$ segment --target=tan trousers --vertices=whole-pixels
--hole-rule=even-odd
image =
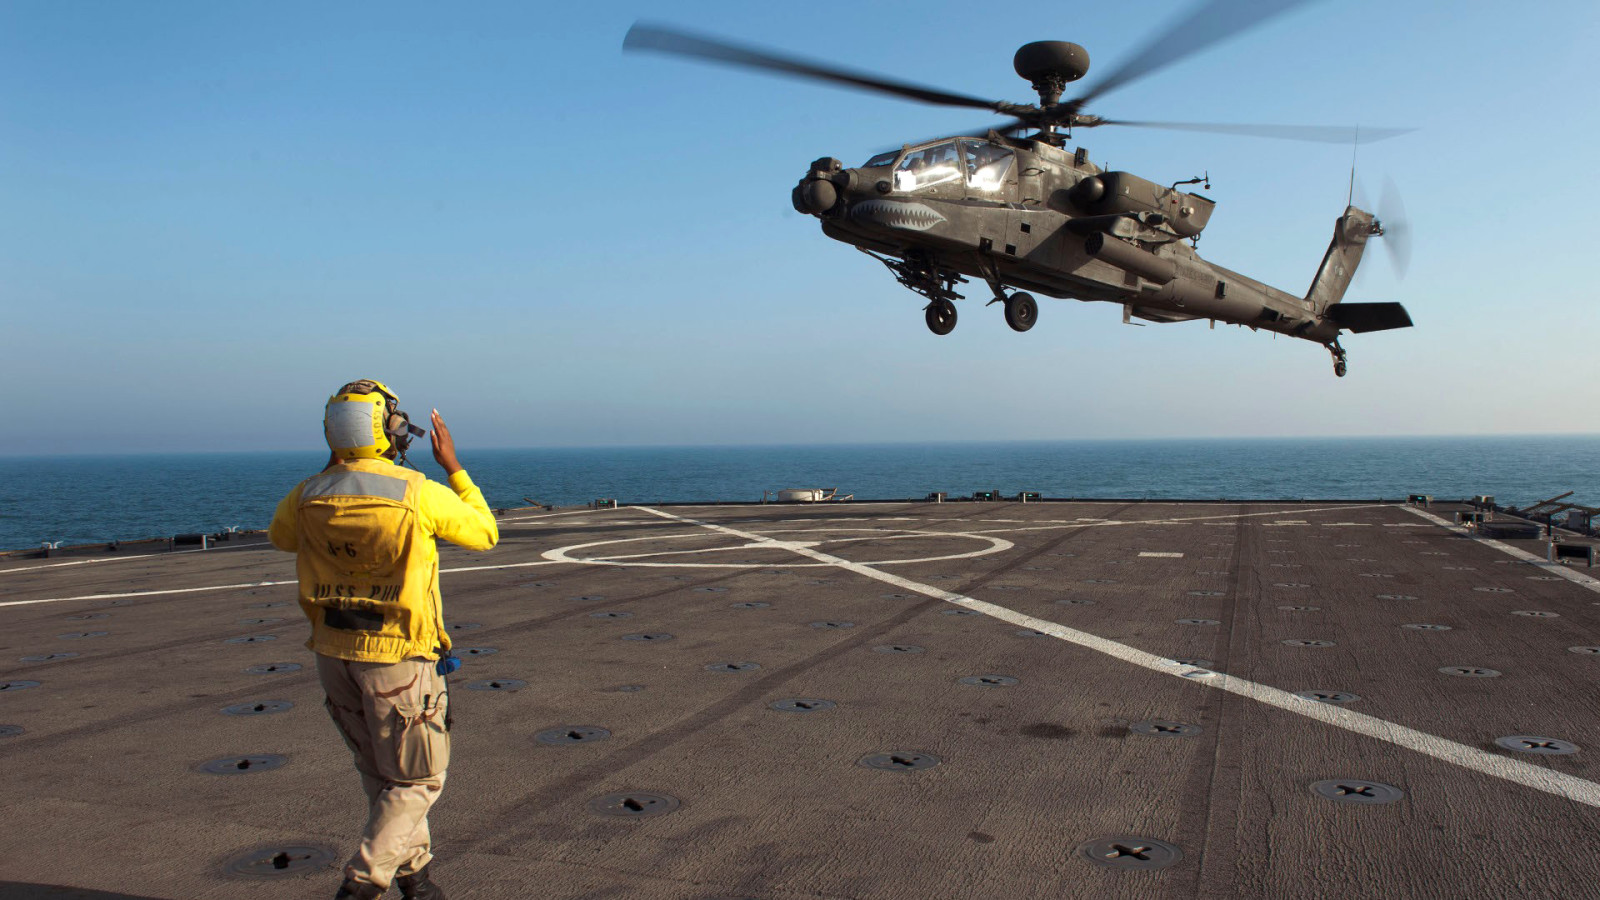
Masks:
[[[425,867],[432,858],[427,813],[442,791],[449,754],[449,736],[443,724],[449,703],[444,678],[437,674],[434,661],[410,659],[394,664],[353,662],[317,655],[318,674],[325,691],[327,709],[352,752],[369,804],[369,817],[360,846],[345,866],[345,878],[387,888],[397,875],[409,875]]]

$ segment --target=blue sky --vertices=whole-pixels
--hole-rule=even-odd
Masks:
[[[1418,127],[1418,132],[1361,148],[1358,164],[1370,200],[1388,175],[1403,188],[1415,245],[1409,278],[1397,282],[1381,252],[1372,253],[1348,299],[1404,301],[1417,328],[1350,338],[1351,376],[1337,381],[1320,346],[1232,328],[1122,325],[1116,306],[1042,299],[1039,325],[1019,336],[973,293],[952,336],[929,335],[917,299],[868,258],[828,239],[789,206],[788,192],[813,158],[833,154],[852,164],[903,141],[984,125],[983,115],[619,50],[634,19],[661,21],[985,97],[1033,99],[1009,66],[1015,46],[1036,38],[1077,40],[1102,71],[1188,4],[1152,1],[1147,20],[1115,4],[1062,4],[1055,19],[966,3],[871,4],[820,1],[803,6],[718,2],[582,4],[28,3],[0,4],[0,373],[5,421],[0,453],[284,449],[317,445],[322,401],[335,386],[361,376],[387,379],[414,413],[438,406],[465,446],[550,446],[1290,435],[1594,432],[1592,338],[1599,324],[1590,259],[1593,205],[1586,195],[1600,124],[1589,86],[1600,8],[1588,2],[1548,2],[1510,14],[1501,3],[1318,2],[1098,100],[1090,111],[1128,118]],[[1206,258],[1297,294],[1305,290],[1345,199],[1350,147],[1105,128],[1076,135],[1095,161],[1166,183],[1209,170],[1218,207],[1198,249]]]

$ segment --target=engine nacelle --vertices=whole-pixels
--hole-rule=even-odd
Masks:
[[[1146,224],[1153,226],[1165,225],[1178,234],[1187,237],[1198,236],[1206,225],[1214,208],[1214,202],[1201,196],[1154,183],[1126,172],[1112,171],[1082,179],[1068,193],[1070,200],[1080,209],[1092,215],[1134,215]]]

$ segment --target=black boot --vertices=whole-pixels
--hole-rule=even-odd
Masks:
[[[346,880],[335,896],[335,900],[379,900],[387,890],[369,883],[363,883]]]
[[[447,900],[445,893],[434,883],[430,880],[429,873],[430,864],[417,872],[410,875],[399,876],[395,881],[402,893],[403,900]]]

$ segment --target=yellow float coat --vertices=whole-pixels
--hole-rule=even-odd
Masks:
[[[314,627],[307,646],[320,655],[353,661],[391,663],[414,657],[434,659],[452,644],[443,630],[437,538],[474,550],[489,550],[498,542],[498,526],[482,495],[464,470],[451,474],[448,487],[384,459],[350,459],[298,484],[278,505],[268,533],[276,548],[296,553],[300,605]]]

